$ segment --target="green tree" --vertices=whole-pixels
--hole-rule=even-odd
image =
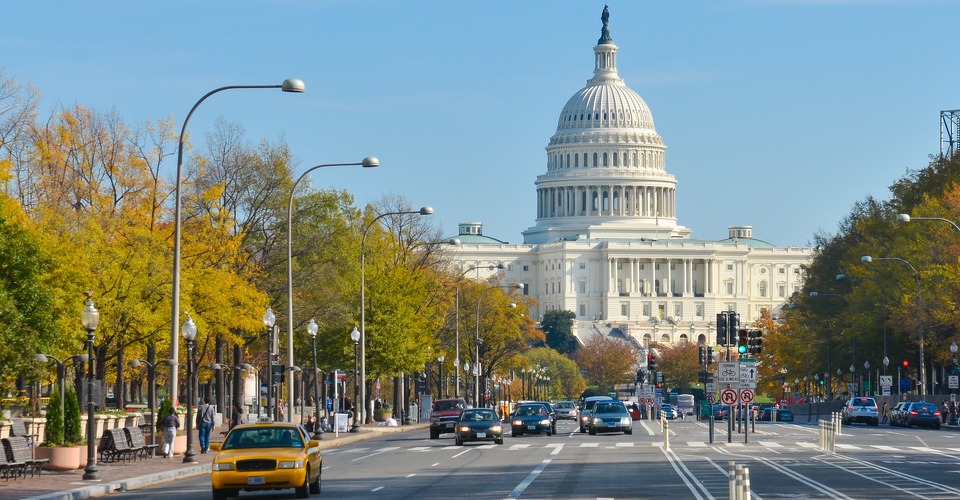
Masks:
[[[577,348],[577,341],[573,333],[573,329],[575,317],[575,312],[564,310],[553,310],[545,313],[541,322],[541,329],[544,331],[546,339],[546,345],[552,348],[562,354],[570,354]]]
[[[50,396],[46,412],[45,439],[45,443],[50,446],[61,446],[65,443],[64,416],[61,411],[65,402],[61,399],[59,390],[53,390]]]
[[[65,392],[66,398],[64,412],[64,440],[65,444],[75,444],[84,443],[85,439],[82,430],[82,423],[79,403],[76,391],[72,385],[67,385]]]
[[[579,366],[568,357],[549,347],[532,348],[523,354],[525,361],[524,366],[528,368],[538,366],[545,368],[544,375],[549,378],[547,393],[551,399],[576,399],[586,387],[586,382],[580,372]]]

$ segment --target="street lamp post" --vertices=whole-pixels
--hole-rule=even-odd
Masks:
[[[44,364],[51,360],[55,362],[57,366],[57,375],[60,400],[61,426],[65,420],[65,363],[59,359],[52,355],[41,353],[34,356],[33,360],[38,363]]]
[[[99,313],[92,300],[92,292],[90,292],[81,315],[82,325],[87,332],[88,355],[88,380],[87,403],[87,461],[82,480],[100,480],[99,470],[97,466],[95,448],[96,444],[94,411],[95,413],[94,392],[94,349],[95,331],[99,322]]]
[[[320,407],[326,403],[320,400],[318,378],[319,380],[320,372],[317,362],[316,339],[318,331],[318,325],[312,317],[307,326],[307,332],[311,339],[312,347],[314,375],[314,408],[315,418],[314,435],[315,437],[323,433],[320,417]]]
[[[360,401],[356,402],[360,409],[360,415],[365,423],[371,423],[371,415],[366,406],[366,389],[365,385],[366,375],[366,364],[365,347],[367,340],[365,329],[365,242],[369,230],[376,222],[384,217],[394,215],[433,215],[433,210],[430,206],[425,206],[416,211],[404,211],[388,212],[378,215],[365,226],[361,241],[361,294],[360,299],[361,303],[360,312],[361,316],[360,327],[359,358],[360,372],[360,390],[359,397]]]
[[[358,401],[359,393],[359,374],[358,351],[358,347],[361,335],[358,329],[354,327],[350,334],[350,338],[354,343],[354,407],[353,424],[350,429],[351,433],[359,432],[360,426],[360,418],[361,413],[358,409],[364,404]]]
[[[870,366],[869,360],[865,360],[864,365],[864,371],[867,377],[870,386],[870,390],[871,396],[874,391],[874,385],[871,379],[870,370]],[[862,393],[866,395],[866,391]],[[863,391],[865,389],[860,389]]]
[[[437,398],[443,398],[444,396],[443,388],[444,384],[443,365],[445,358],[442,354],[437,359],[439,364],[438,369],[438,375],[439,379],[438,386],[438,393]]]
[[[193,437],[193,407],[196,397],[194,393],[194,378],[196,374],[196,370],[194,364],[194,342],[197,332],[197,327],[188,313],[187,319],[182,328],[182,335],[187,344],[187,370],[188,394],[186,422],[187,445],[187,449],[184,455],[183,463],[193,463],[197,462],[195,455]]]
[[[173,262],[171,329],[171,359],[179,359],[178,345],[180,282],[181,202],[180,192],[182,184],[183,143],[187,126],[191,117],[200,104],[213,94],[226,90],[239,89],[259,89],[278,88],[285,92],[302,93],[306,90],[303,81],[296,79],[286,79],[279,85],[234,85],[217,88],[207,93],[195,103],[185,118],[178,141],[178,148],[176,178],[174,189],[175,207]],[[178,389],[178,379],[176,370],[172,370],[170,378],[170,399],[176,406]]]
[[[956,375],[958,370],[957,369],[958,362],[957,360],[958,344],[953,340],[950,346],[950,349],[952,356],[953,367],[954,375]],[[955,390],[951,390],[952,393],[955,393]]]
[[[274,418],[275,416],[272,410],[273,406],[273,367],[274,345],[274,330],[276,319],[276,315],[269,306],[262,319],[264,324],[268,331],[267,371],[266,377],[267,379],[267,398],[265,411],[268,416]],[[259,401],[259,386],[258,388],[258,403]]]
[[[358,163],[333,163],[316,165],[303,172],[292,185],[288,201],[287,220],[287,338],[287,361],[288,365],[294,365],[293,336],[293,311],[292,232],[292,208],[296,188],[300,181],[310,173],[318,168],[341,166],[361,166],[365,168],[379,167],[379,160],[375,157],[367,157]],[[294,389],[293,384],[288,384],[288,422],[292,422],[294,411]]]
[[[909,266],[913,273],[916,282],[917,292],[917,306],[919,338],[919,355],[920,367],[919,367],[921,383],[920,384],[919,393],[921,400],[926,393],[927,380],[926,375],[924,352],[924,337],[923,316],[921,294],[920,274],[912,264],[903,258],[895,257],[874,257],[866,255],[861,258],[861,263],[870,263],[876,260],[888,260],[901,262]]]

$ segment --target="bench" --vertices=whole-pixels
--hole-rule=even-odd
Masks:
[[[32,478],[35,475],[41,475],[41,467],[49,461],[48,459],[38,459],[32,458],[32,450],[28,438],[21,436],[10,436],[12,437],[2,439],[2,443],[7,461],[7,467],[15,470],[7,471],[6,476],[8,480],[11,472],[15,472],[17,476],[25,476],[28,469]]]
[[[101,460],[108,461],[115,461],[122,460],[125,462],[129,459],[133,459],[143,451],[142,447],[133,447],[128,440],[124,429],[120,428],[107,429],[101,439],[101,445],[105,447],[98,452],[101,454]]]
[[[31,447],[37,444],[38,434],[30,434],[27,429],[25,422],[21,419],[13,419],[11,422],[10,436],[24,437],[28,438],[28,443]]]
[[[158,445],[156,444],[146,444],[143,433],[140,427],[124,427],[123,429],[132,448],[139,449],[138,455],[141,459],[147,456],[153,456]]]

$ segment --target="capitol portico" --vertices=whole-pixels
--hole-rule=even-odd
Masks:
[[[645,346],[651,342],[683,342],[715,343],[715,315],[722,311],[738,311],[743,326],[757,320],[765,309],[775,314],[803,284],[803,266],[812,259],[813,249],[804,247],[779,247],[753,237],[751,226],[730,226],[727,240],[713,241],[691,239],[692,231],[678,223],[678,180],[666,170],[665,145],[655,128],[652,113],[642,98],[618,77],[616,62],[617,50],[610,33],[608,10],[604,9],[600,39],[594,49],[594,74],[585,87],[573,95],[561,110],[556,132],[547,144],[546,172],[536,177],[536,224],[523,232],[523,244],[512,244],[484,235],[481,222],[460,223],[460,246],[446,250],[459,269],[503,264],[499,279],[506,284],[522,284],[524,293],[537,301],[531,312],[537,317],[550,310],[574,311],[580,337],[589,332],[609,333],[617,330]]]

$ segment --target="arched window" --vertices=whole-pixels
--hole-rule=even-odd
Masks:
[[[760,297],[767,297],[767,282],[762,280],[759,284],[759,293]]]
[[[603,153],[603,166],[606,167],[608,166],[608,155],[605,151],[605,153]]]
[[[586,167],[588,166],[588,157],[587,153],[583,153],[583,166]]]
[[[615,153],[613,157],[613,166],[615,167],[619,166],[619,154],[617,153]]]
[[[644,348],[648,348],[652,340],[651,335],[647,333],[643,335],[642,340],[642,345],[643,343]]]
[[[603,205],[602,210],[607,213],[610,209],[610,204],[609,193],[605,192],[603,194],[603,199],[602,201]]]
[[[662,334],[660,338],[660,342],[666,343],[670,343],[670,338],[668,334],[664,333],[665,334]]]
[[[566,156],[565,166],[566,168],[570,168],[570,156],[568,153]]]
[[[595,167],[599,165],[598,160],[598,155],[599,154],[595,153],[593,155],[593,166]]]
[[[575,168],[579,167],[579,155],[574,154],[574,166]]]
[[[614,193],[613,196],[613,209],[614,211],[618,211],[620,206],[620,202],[619,195],[618,193]]]
[[[679,338],[679,342],[682,344],[685,344],[689,342],[689,340],[687,334],[680,334]]]
[[[599,199],[598,195],[595,191],[592,196],[593,197],[592,204],[592,209],[595,213],[599,208]]]

